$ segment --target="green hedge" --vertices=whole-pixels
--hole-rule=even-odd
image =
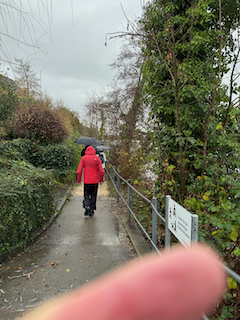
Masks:
[[[18,245],[25,247],[30,237],[32,232],[42,227],[45,228],[45,223],[49,220],[53,213],[53,184],[49,172],[35,168],[31,165],[23,161],[9,159],[8,162],[1,161],[0,180],[0,252],[9,250]]]
[[[53,195],[54,179],[63,182],[67,182],[75,180],[75,176],[79,155],[79,146],[69,143],[69,145],[52,145],[42,146],[27,139],[15,139],[11,141],[4,141],[0,142],[0,252],[9,250],[18,245],[25,247],[32,233],[41,227],[43,228],[52,215],[54,207],[53,201],[54,199]]]
[[[48,170],[53,170],[57,179],[61,182],[67,182],[67,180],[72,180],[75,176],[78,163],[78,159],[76,151],[74,147],[60,144],[56,144],[58,145],[39,146],[37,151],[33,155],[31,162],[34,166],[44,168]]]
[[[27,139],[22,139],[18,138],[11,141],[2,141],[0,144],[0,156],[4,158],[19,160],[26,160],[26,161],[31,163],[32,157],[34,150],[37,150],[35,144],[31,141]]]
[[[55,180],[57,180],[60,182],[69,182],[75,180],[75,176],[80,156],[79,155],[80,150],[76,144],[74,145],[70,143],[67,145],[57,144],[42,146],[27,139],[21,139],[20,138],[0,144],[0,156],[2,155],[8,158],[14,159],[25,160],[30,163],[36,167],[44,168],[53,172],[55,176]]]

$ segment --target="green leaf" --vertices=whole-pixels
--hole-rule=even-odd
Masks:
[[[232,277],[228,277],[227,280],[227,282],[229,289],[236,289],[237,287],[237,283]]]
[[[240,256],[240,249],[238,248],[236,248],[233,252],[235,255]]]
[[[235,227],[232,229],[232,231],[230,235],[231,240],[235,242],[237,241],[238,237],[238,233]]]

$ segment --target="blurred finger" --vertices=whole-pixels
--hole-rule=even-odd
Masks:
[[[43,306],[22,319],[26,320],[78,320],[82,319],[93,320],[185,320],[191,320],[195,319],[212,308],[214,303],[221,295],[225,285],[226,279],[224,272],[215,254],[199,246],[186,249],[182,247],[170,251],[162,256],[156,255],[150,255],[140,261],[132,263],[118,271],[104,277],[93,283]]]

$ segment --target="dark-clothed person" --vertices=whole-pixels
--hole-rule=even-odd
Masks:
[[[88,146],[86,150],[84,156],[82,157],[77,170],[77,182],[81,184],[82,172],[84,168],[84,195],[83,206],[85,209],[85,215],[93,216],[94,210],[96,210],[97,191],[98,187],[98,182],[103,183],[103,180],[105,172],[102,167],[101,159],[96,155],[96,150],[92,146]]]
[[[90,145],[86,145],[83,149],[81,153],[82,158],[85,154],[86,150],[89,146]]]

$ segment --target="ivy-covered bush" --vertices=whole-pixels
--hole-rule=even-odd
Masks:
[[[55,180],[66,183],[75,180],[75,176],[78,164],[80,158],[80,154],[81,150],[78,145],[70,142],[69,140],[68,145],[57,144],[53,145],[48,145],[42,146],[28,139],[22,139],[18,138],[11,141],[7,141],[4,143],[0,144],[0,157],[2,154],[3,158],[0,161],[0,167],[2,162],[8,162],[7,159],[24,160],[30,163],[36,167],[40,167],[51,171],[54,176]]]
[[[14,158],[8,159],[5,157],[1,157],[0,168],[0,252],[9,250],[18,245],[24,247],[27,243],[33,231],[45,226],[46,223],[53,213],[53,184],[49,172],[34,167],[24,161],[15,160],[19,155],[17,151]]]
[[[31,161],[34,166],[44,168],[48,170],[53,170],[55,174],[57,179],[61,182],[66,182],[74,179],[78,163],[78,156],[76,150],[73,146],[68,146],[60,144],[56,144],[58,145],[38,146],[38,150],[34,153]]]
[[[6,143],[0,144],[0,154],[7,156],[10,158],[14,156],[18,155],[18,159],[26,160],[26,161],[31,163],[33,153],[37,150],[37,149],[36,145],[31,141],[32,140],[19,138],[9,141],[4,142]]]
[[[17,137],[22,138],[26,138],[31,140],[42,144],[57,143],[63,142],[68,136],[68,132],[61,118],[56,110],[44,108],[44,109],[36,105],[29,107],[20,107],[14,115],[12,125]]]

